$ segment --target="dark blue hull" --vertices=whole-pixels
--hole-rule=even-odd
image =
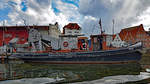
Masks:
[[[106,64],[117,63],[132,62],[139,61],[141,58],[141,53],[139,51],[126,49],[122,49],[118,50],[104,51],[83,52],[79,52],[63,53],[29,53],[19,54],[21,53],[13,55],[14,56],[25,61],[26,62],[42,62],[56,64],[85,64],[83,63],[88,64],[98,64],[102,63]]]

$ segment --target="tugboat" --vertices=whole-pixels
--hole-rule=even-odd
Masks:
[[[141,53],[137,50],[140,49],[142,47],[142,43],[140,42],[134,45],[128,46],[130,47],[125,47],[117,49],[109,50],[102,50],[104,41],[104,33],[102,32],[101,21],[100,22],[101,34],[96,36],[98,36],[98,45],[95,45],[95,47],[99,47],[96,49],[98,50],[94,49],[87,51],[81,52],[76,50],[67,52],[51,51],[51,48],[49,52],[41,53],[34,52],[16,53],[12,54],[9,58],[11,59],[18,58],[24,60],[26,62],[32,62],[39,63],[37,62],[43,63],[60,64],[116,64],[123,63],[136,62],[140,60],[141,58]],[[31,35],[29,34],[30,38],[32,36],[34,36],[34,40],[31,41],[33,41],[32,44],[34,43],[37,42],[40,44],[41,44],[40,42],[43,41],[38,33],[33,33],[34,30],[33,29]],[[71,37],[72,38],[76,38],[77,36],[66,35],[62,35],[61,38],[62,39],[67,39],[67,36],[69,41]],[[63,48],[65,49],[68,45],[67,40],[64,40],[63,40],[61,44],[63,44]],[[75,24],[70,24],[74,26]],[[35,37],[40,37],[36,39]],[[76,29],[80,29],[79,27]],[[65,31],[68,29],[64,30]],[[74,28],[76,27],[72,27]],[[73,42],[72,40],[71,42]],[[41,47],[40,45],[39,47]],[[34,41],[35,39],[35,42]],[[48,41],[47,42],[48,44]]]
[[[97,51],[81,52],[77,52],[61,53],[57,52],[53,53],[17,53],[12,55],[11,57],[13,57],[21,59],[25,61],[26,62],[40,62],[44,63],[59,64],[117,64],[121,63],[136,62],[140,60],[141,58],[141,54],[138,50],[137,52],[137,48],[141,47],[141,43],[137,43],[136,46],[131,46],[127,48],[118,49],[114,50],[101,51]]]

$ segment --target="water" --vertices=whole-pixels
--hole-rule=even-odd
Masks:
[[[44,84],[52,82],[68,83],[83,84],[89,84],[87,83],[94,84],[101,84],[99,83],[106,84],[114,84],[122,82],[132,81],[136,81],[144,79],[149,78],[150,76],[149,74],[141,74],[141,68],[139,63],[118,64],[112,64],[114,65],[106,64],[65,64],[46,64],[40,63],[36,64],[32,63],[23,63],[25,62],[18,60],[20,61],[9,61],[9,62],[4,64],[0,64],[0,80],[6,80],[4,81],[0,81],[0,84]]]
[[[104,77],[104,78],[92,81],[79,82],[73,83],[71,84],[115,84],[129,82],[133,81],[137,81],[145,79],[150,78],[150,73],[142,72],[138,75],[124,75],[112,76]],[[17,80],[12,80],[4,81],[0,82],[0,84],[48,84],[56,82],[58,80],[65,80],[62,78],[63,79],[59,79],[55,80],[57,79],[47,78],[26,78]]]
[[[142,72],[138,75],[124,75],[112,76],[104,77],[104,78],[92,81],[87,81],[83,82],[73,83],[71,84],[117,84],[120,83],[118,84],[122,83],[120,84],[128,82],[140,81],[141,80],[150,78],[150,73],[144,72]]]
[[[56,79],[50,78],[22,78],[24,79],[14,80],[1,81],[0,84],[43,84],[56,82]],[[64,79],[60,79],[58,80],[62,80]]]

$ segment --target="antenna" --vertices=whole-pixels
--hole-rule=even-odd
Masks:
[[[114,20],[113,18],[112,22],[113,24],[112,33],[114,36]]]
[[[25,26],[26,26],[26,20],[22,18],[23,21]]]

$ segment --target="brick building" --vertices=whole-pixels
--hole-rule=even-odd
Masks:
[[[122,41],[123,41],[130,45],[131,44],[133,44],[137,42],[142,42],[143,43],[143,47],[148,48],[150,48],[150,37],[148,33],[147,35],[147,33],[144,29],[142,23],[141,25],[127,28],[121,30],[121,32],[119,34],[120,37]]]
[[[27,42],[28,40],[28,31],[26,27],[24,26],[0,26],[0,46],[3,46],[3,44],[7,44],[7,45],[13,41],[13,40],[17,40],[15,41],[14,42],[18,44],[23,44]]]
[[[4,52],[3,46],[4,44],[8,46],[11,45],[15,46],[20,52],[20,50],[25,51],[20,48],[21,47],[25,46],[24,45],[27,47],[28,47],[30,43],[31,44],[37,44],[37,41],[40,41],[41,39],[48,42],[48,41],[50,42],[50,46],[54,49],[59,49],[59,36],[61,33],[58,27],[58,23],[57,22],[54,24],[50,24],[47,26],[39,26],[35,25],[31,26],[0,26],[0,51]],[[45,48],[41,48],[40,50],[44,49]],[[34,51],[38,50],[40,49],[37,49]],[[28,44],[28,46],[27,46],[26,45]],[[33,50],[32,48],[31,50]],[[32,47],[33,49],[33,46]]]
[[[91,46],[90,50],[108,50],[122,47],[126,47],[130,45],[134,44],[138,42],[142,42],[144,48],[150,48],[150,34],[146,31],[144,29],[142,23],[141,25],[127,28],[121,29],[123,30],[119,31],[121,32],[115,35],[104,34],[100,35],[91,35]]]

